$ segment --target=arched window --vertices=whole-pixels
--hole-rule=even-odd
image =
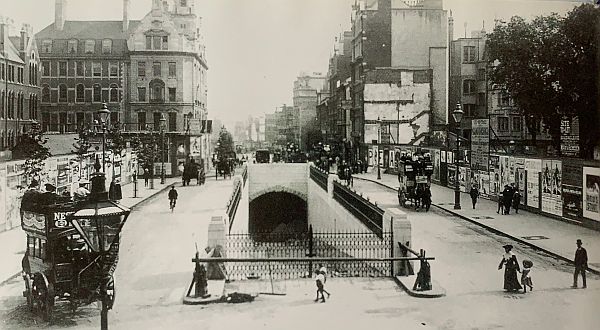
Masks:
[[[24,96],[21,92],[19,95],[19,108],[18,117],[19,119],[23,119],[24,117]]]
[[[76,89],[76,102],[79,103],[83,103],[85,99],[84,95],[85,93],[85,88],[83,84],[77,84]]]
[[[159,79],[155,79],[150,82],[149,87],[150,85],[150,101],[153,102],[164,102],[164,93],[165,85],[163,81]]]
[[[48,85],[43,85],[42,88],[42,102],[49,103],[50,101],[50,89]]]
[[[5,135],[4,131],[0,131],[0,150],[4,150],[5,144]]]
[[[119,102],[119,95],[118,86],[115,84],[111,84],[110,87],[110,93],[109,98],[110,102]]]
[[[59,87],[59,99],[58,101],[62,103],[66,103],[67,101],[67,86],[64,84],[60,84]]]
[[[14,119],[15,117],[15,96],[14,92],[11,91],[10,102],[10,106],[9,108],[10,114],[9,118]]]
[[[94,84],[93,87],[93,102],[101,102],[101,86],[98,84]]]

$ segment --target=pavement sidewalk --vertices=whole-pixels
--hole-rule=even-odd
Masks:
[[[454,210],[454,190],[440,185],[432,184],[431,188],[432,196],[432,204],[468,221],[537,249],[543,251],[563,260],[572,262],[575,254],[577,239],[581,239],[588,253],[588,266],[590,271],[600,274],[600,254],[596,251],[600,251],[600,235],[597,231],[534,213],[521,210],[516,215],[513,209],[509,215],[502,215],[497,213],[497,202],[479,197],[475,210],[473,209],[470,196],[466,193],[461,193],[461,210]],[[396,175],[382,173],[379,181],[375,172],[363,174],[355,174],[355,178],[371,181],[396,190],[399,186]]]
[[[26,244],[26,235],[19,225],[11,230],[0,232],[0,261],[2,261],[2,267],[0,267],[0,285],[14,277],[19,275],[21,271],[21,261],[25,252]],[[181,177],[166,178],[165,184],[160,184],[160,178],[154,178],[154,190],[144,186],[144,180],[138,180],[137,187],[137,197],[134,199],[134,184],[132,183],[122,186],[122,197],[121,204],[132,209],[136,207],[137,205],[167,189],[174,184],[180,185]]]

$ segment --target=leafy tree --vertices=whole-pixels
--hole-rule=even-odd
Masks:
[[[217,159],[220,161],[224,159],[231,158],[235,157],[235,152],[233,139],[231,134],[227,130],[223,125],[220,131],[216,149],[215,150],[217,155]]]
[[[540,119],[551,135],[553,144],[558,151],[560,147],[560,121],[562,116],[579,116],[580,127],[581,151],[582,157],[591,157],[595,143],[600,139],[600,131],[594,128],[598,124],[597,99],[598,95],[597,32],[594,28],[600,24],[600,9],[588,4],[575,7],[565,18],[555,14],[548,16],[539,16],[529,23],[520,17],[512,17],[509,22],[499,22],[489,36],[486,46],[487,58],[491,65],[490,74],[491,82],[507,90],[525,116],[527,126],[533,135]]]
[[[25,162],[23,166],[24,174],[28,181],[35,179],[39,181],[41,176],[44,174],[45,160],[52,155],[51,154],[46,146],[47,140],[37,126],[38,125],[34,125],[29,133],[22,136],[18,144],[13,147],[12,151],[14,159],[25,159]]]

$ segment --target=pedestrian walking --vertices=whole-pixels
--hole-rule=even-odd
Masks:
[[[479,191],[476,184],[473,184],[469,194],[470,194],[472,202],[473,209],[475,209],[478,197],[479,197]]]
[[[325,276],[320,270],[316,270],[316,285],[317,287],[315,303],[319,300],[319,293],[321,296],[321,302],[323,303],[326,301],[323,293],[327,293],[329,297],[330,294],[328,293],[326,291],[324,287],[325,277]]]
[[[504,214],[504,209],[503,202],[504,198],[502,193],[501,193],[499,194],[498,195],[498,207],[497,214]],[[501,212],[503,213],[500,213]]]
[[[575,254],[575,260],[574,258],[575,268],[574,275],[573,284],[572,288],[578,288],[577,280],[578,282],[578,276],[581,272],[583,288],[586,288],[586,273],[588,258],[586,249],[582,247],[582,243],[581,239],[577,239],[576,243],[577,247]]]
[[[517,272],[520,272],[519,264],[516,255],[511,251],[513,246],[509,244],[503,246],[505,253],[498,267],[498,271],[504,266],[505,269],[504,274],[504,290],[513,292],[521,289],[517,276]]]
[[[533,286],[531,276],[531,269],[533,265],[533,262],[529,260],[524,260],[523,263],[523,268],[521,278],[521,284],[523,287],[524,293],[528,292],[527,291],[527,287],[529,287],[531,292],[533,288]]]
[[[518,212],[521,200],[521,196],[518,190],[519,189],[516,189],[513,195],[513,200],[512,198],[513,206],[514,210],[515,208],[515,213],[518,214]]]
[[[510,186],[509,185],[505,185],[505,187],[502,193],[503,197],[504,213],[505,214],[510,214],[510,210],[512,202],[513,192]]]
[[[432,194],[429,186],[426,186],[423,191],[422,194],[422,203],[426,210],[426,212],[428,212],[430,208],[432,200]]]
[[[144,177],[145,187],[148,187],[149,179],[149,170],[146,168],[144,168],[143,179]]]

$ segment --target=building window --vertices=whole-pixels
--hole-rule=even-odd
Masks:
[[[110,77],[118,77],[119,70],[118,69],[118,63],[109,63],[109,71]]]
[[[117,85],[115,84],[111,84],[110,87],[109,98],[110,102],[119,102],[118,89]]]
[[[5,114],[4,101],[5,97],[5,93],[3,90],[0,94],[1,98],[0,103],[0,118],[4,118]]]
[[[146,113],[144,112],[139,112],[137,113],[138,121],[138,126],[139,130],[145,130],[146,128]]]
[[[507,117],[498,117],[498,131],[503,132],[508,132],[509,130],[509,118]]]
[[[465,104],[463,105],[464,115],[466,117],[475,117],[476,115],[475,105],[473,104]]]
[[[169,96],[169,101],[172,102],[176,101],[176,88],[168,88]]]
[[[156,79],[150,82],[150,101],[153,102],[163,102],[164,100],[164,82],[159,79]]]
[[[76,76],[81,77],[84,75],[84,63],[81,61],[77,61],[76,64]]]
[[[162,50],[168,50],[168,36],[163,36],[162,39]]]
[[[84,96],[85,92],[85,88],[83,84],[78,84],[76,87],[76,102],[79,103],[83,103],[85,99]]]
[[[168,130],[169,132],[173,132],[177,130],[177,113],[173,112],[170,112],[168,115]]]
[[[78,40],[69,40],[68,43],[68,52],[71,53],[77,53]]]
[[[66,103],[67,101],[67,86],[63,84],[62,84],[60,85],[59,86],[59,99],[58,101],[62,103]]]
[[[512,119],[512,131],[515,132],[521,132],[522,128],[522,118],[519,116],[513,116]]]
[[[152,37],[150,36],[146,36],[146,48],[147,50],[151,50],[152,48]]]
[[[498,105],[501,106],[509,106],[510,104],[510,95],[505,91],[501,91],[498,96]]]
[[[47,53],[51,53],[52,51],[52,40],[44,40],[42,43],[42,52]]]
[[[48,85],[43,85],[42,90],[42,102],[48,103],[49,101],[50,103],[50,89]]]
[[[154,129],[158,131],[160,129],[160,125],[161,113],[159,112],[154,112],[153,115],[153,125]]]
[[[480,106],[484,106],[486,103],[486,94],[484,93],[478,93],[478,99],[477,104]]]
[[[463,63],[472,63],[476,61],[477,60],[476,51],[476,47],[474,46],[464,46],[463,49]]]
[[[112,40],[108,39],[104,39],[103,41],[102,39],[102,53],[105,54],[110,54],[112,51]]]
[[[67,62],[58,62],[58,76],[61,77],[66,77],[67,75]]]
[[[93,62],[88,61],[84,62],[85,70],[85,77],[91,77],[92,75],[92,63]]]
[[[98,84],[94,84],[93,87],[93,102],[101,102],[101,86]]]
[[[101,77],[101,63],[99,62],[93,62],[92,65],[92,69],[93,77]]]
[[[463,94],[466,95],[471,94],[476,92],[476,88],[475,81],[473,80],[464,80],[463,83]]]
[[[138,87],[138,101],[143,102],[147,101],[146,100],[146,88],[144,87]]]
[[[481,81],[485,81],[486,79],[486,70],[484,69],[478,69],[477,74],[477,80]]]
[[[138,62],[138,77],[145,77],[146,75],[146,69],[145,62]]]
[[[3,62],[1,65],[0,63],[0,77],[3,81],[5,78],[5,66]]]
[[[176,63],[174,62],[169,62],[169,73],[168,71],[169,77],[176,77]]]
[[[17,71],[17,82],[21,84],[24,82],[24,69],[20,67],[19,67]]]
[[[161,48],[161,42],[162,38],[159,36],[153,36],[153,49],[158,50],[162,49]]]
[[[95,40],[86,40],[85,43],[85,53],[94,53],[95,44]]]
[[[159,62],[154,62],[153,65],[153,75],[156,76],[161,76],[161,63]]]

